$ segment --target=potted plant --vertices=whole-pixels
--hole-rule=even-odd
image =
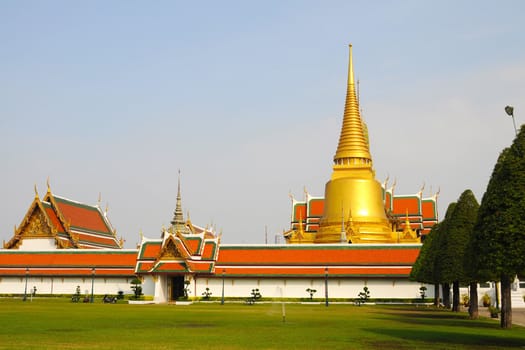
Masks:
[[[486,292],[482,297],[482,303],[484,307],[489,307],[491,303],[491,299],[489,295]]]
[[[316,291],[315,289],[308,288],[307,287],[306,292],[309,293],[310,297],[310,301],[314,300],[313,299],[313,295],[317,292]]]
[[[206,287],[205,291],[202,293],[204,300],[209,300],[211,295],[212,295],[212,293],[208,287]]]
[[[500,311],[499,309],[493,306],[490,306],[489,309],[490,317],[493,318],[498,318],[498,315]]]
[[[462,297],[462,302],[465,307],[469,307],[470,301],[469,295],[467,294],[463,294]]]
[[[426,286],[422,286],[419,288],[420,292],[421,300],[424,301],[426,297],[427,286],[426,288]]]

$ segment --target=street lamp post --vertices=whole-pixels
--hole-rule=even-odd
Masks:
[[[516,136],[518,135],[515,121],[513,112],[514,108],[515,107],[510,106],[506,106],[505,109],[506,114],[512,117],[514,127]]]
[[[94,282],[96,269],[94,268],[92,268],[92,283],[91,294],[91,298],[90,302],[93,303],[94,303]]]
[[[224,282],[225,284],[224,277],[225,271],[223,268],[222,273],[222,288],[221,305],[225,304],[224,303]]]
[[[329,304],[328,301],[328,267],[325,267],[325,305],[327,308]]]
[[[26,301],[27,299],[27,290],[28,280],[29,272],[29,268],[26,268],[25,277],[25,285],[23,301]]]

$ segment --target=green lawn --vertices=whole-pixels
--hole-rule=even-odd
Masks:
[[[373,306],[333,305],[326,307],[322,304],[309,305],[285,304],[286,318],[283,323],[281,304],[257,304],[252,306],[240,304],[144,305],[112,304],[74,304],[65,299],[36,299],[31,302],[23,302],[19,299],[0,299],[0,349],[152,349],[390,349],[482,349],[525,348],[525,328],[516,326],[510,330],[501,330],[497,321],[484,318],[477,321],[467,320],[465,312],[457,314],[430,308]]]

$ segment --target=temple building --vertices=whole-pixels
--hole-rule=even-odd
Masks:
[[[3,245],[5,249],[40,250],[49,248],[108,249],[122,248],[122,240],[117,239],[116,232],[112,227],[107,216],[107,212],[103,213],[99,205],[91,206],[74,201],[52,194],[48,181],[47,193],[41,201],[35,186],[35,197],[19,227],[15,227],[13,239]]]
[[[117,238],[116,233],[109,220],[106,211],[101,211],[100,204],[88,205],[53,194],[48,182],[46,194],[41,200],[35,187],[35,196],[19,226],[15,227],[13,237],[2,245],[4,249],[0,249],[0,294],[24,294],[33,289],[40,294],[73,294],[77,288],[85,295],[95,288],[98,294],[116,294],[120,290],[130,292],[130,283],[135,277],[134,269],[137,255],[136,249],[122,249],[123,240]]]
[[[342,125],[330,180],[326,185],[324,197],[313,197],[306,193],[303,201],[292,200],[291,228],[283,234],[287,244],[222,244],[220,235],[211,227],[197,226],[183,214],[180,175],[174,213],[170,226],[153,235],[142,235],[137,249],[124,249],[105,212],[100,209],[100,205],[91,206],[54,195],[49,186],[46,194],[41,200],[37,193],[20,225],[16,227],[13,236],[0,251],[0,294],[21,294],[28,285],[45,294],[72,294],[76,287],[97,294],[131,294],[130,281],[137,276],[143,281],[143,293],[155,303],[178,301],[183,297],[198,299],[206,292],[214,297],[231,298],[247,298],[257,288],[264,298],[304,298],[308,296],[307,289],[318,291],[317,297],[352,299],[367,285],[373,298],[398,299],[415,299],[420,297],[420,284],[409,280],[409,274],[421,248],[421,240],[437,222],[437,194],[423,198],[423,188],[413,195],[396,195],[395,185],[381,184],[375,178],[366,125],[361,118],[354,80],[352,50],[350,46],[347,92]],[[427,297],[432,297],[433,288],[428,287]]]

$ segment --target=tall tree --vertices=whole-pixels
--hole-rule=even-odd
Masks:
[[[424,241],[419,254],[411,270],[410,279],[421,283],[432,284],[435,286],[434,291],[434,305],[439,307],[439,282],[434,274],[435,252],[433,248],[434,237],[438,235],[439,225],[439,224],[434,225]]]
[[[442,287],[443,301],[444,307],[448,309],[451,308],[450,291],[450,285],[453,281],[449,276],[443,273],[448,265],[447,256],[444,251],[447,249],[448,239],[447,239],[450,221],[457,204],[456,202],[449,203],[444,220],[441,221],[439,229],[439,234],[435,239],[436,241],[433,246],[435,263],[434,261],[434,273],[437,280],[441,282]]]
[[[434,304],[439,306],[439,286],[442,281],[437,267],[441,258],[440,247],[443,240],[443,235],[446,234],[446,228],[448,219],[451,215],[456,204],[457,203],[451,203],[447,209],[447,210],[444,220],[434,226],[425,240],[418,257],[412,268],[410,279],[421,282],[434,284],[435,288],[434,297]],[[446,308],[450,308],[450,285],[447,283],[443,283],[442,288],[443,302]]]
[[[453,296],[452,311],[459,311],[460,299],[459,289],[460,283],[464,283],[468,281],[466,270],[464,264],[464,257],[472,232],[474,226],[476,222],[479,205],[474,195],[471,190],[467,190],[462,193],[452,211],[447,219],[446,226],[446,232],[441,236],[439,250],[438,276],[444,282],[452,283],[453,287]]]
[[[472,248],[475,252],[473,264],[486,280],[495,279],[501,281],[501,328],[511,328],[512,324],[511,293],[511,284],[517,274],[525,271],[525,209],[525,126],[522,126],[511,147],[502,151],[495,166],[485,193],[482,199],[474,232],[472,244]]]

